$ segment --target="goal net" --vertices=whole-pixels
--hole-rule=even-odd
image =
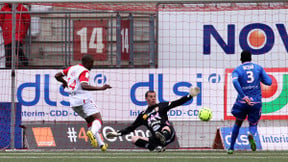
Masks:
[[[131,143],[131,136],[135,135],[149,138],[150,134],[145,127],[140,127],[130,134],[122,137],[111,139],[106,138],[107,132],[115,131],[129,126],[136,118],[139,113],[147,108],[147,104],[144,93],[148,90],[155,90],[157,102],[166,102],[173,101],[188,94],[189,87],[197,86],[202,90],[197,96],[183,105],[169,111],[168,116],[176,131],[176,140],[167,148],[188,149],[227,149],[231,141],[231,132],[235,119],[231,113],[237,94],[232,82],[232,70],[241,64],[240,55],[243,50],[249,50],[252,54],[252,61],[262,66],[272,79],[272,86],[261,85],[262,91],[262,115],[255,138],[258,150],[288,150],[287,122],[288,116],[287,94],[288,78],[288,61],[287,57],[288,49],[287,21],[288,7],[288,2],[254,2],[244,3],[224,2],[220,3],[210,2],[169,2],[155,1],[143,2],[139,1],[131,2],[95,2],[75,3],[47,2],[39,3],[30,1],[22,5],[28,10],[21,10],[17,3],[15,11],[16,21],[11,16],[12,10],[4,10],[10,5],[2,3],[0,15],[3,39],[0,50],[2,67],[2,79],[0,99],[4,103],[11,103],[13,96],[21,109],[22,123],[25,127],[23,137],[23,147],[34,149],[91,149],[86,133],[87,129],[86,122],[70,108],[68,93],[54,78],[55,74],[72,65],[79,64],[81,57],[85,54],[92,54],[95,60],[94,67],[90,73],[90,84],[98,86],[109,83],[113,89],[102,91],[93,92],[93,97],[102,115],[104,123],[101,132],[102,137],[112,148],[121,149],[139,149]],[[249,124],[245,121],[241,129],[235,146],[237,150],[250,150],[247,133]],[[209,122],[202,122],[198,117],[200,108],[211,108],[213,116]],[[6,40],[16,35],[15,50],[17,54],[7,56],[8,47],[11,43]],[[15,78],[11,77],[11,67],[6,65],[7,57],[14,57],[15,63]],[[27,66],[21,57],[21,49],[28,61]],[[22,40],[17,35],[25,33]],[[10,23],[11,30],[4,28]],[[31,21],[26,21],[25,14],[29,17]],[[14,21],[15,32],[11,32]],[[12,87],[13,78],[17,86]],[[31,24],[25,29],[25,22]],[[10,93],[15,91],[15,97]]]

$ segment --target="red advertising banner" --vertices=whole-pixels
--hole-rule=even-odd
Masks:
[[[121,23],[121,60],[125,60],[129,61],[130,57],[130,52],[129,48],[130,42],[130,20],[122,20]]]
[[[75,20],[74,22],[73,43],[73,49],[74,53],[73,58],[75,60],[80,60],[82,56],[82,55],[89,54],[93,55],[94,59],[97,60],[102,61],[107,60],[107,29],[108,21],[106,20]]]

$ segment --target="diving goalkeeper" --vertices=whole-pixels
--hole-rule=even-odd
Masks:
[[[145,93],[145,98],[149,107],[146,110],[141,112],[133,123],[125,129],[119,130],[116,132],[111,132],[107,133],[107,138],[113,138],[119,136],[125,135],[135,130],[138,126],[145,125],[149,129],[152,135],[149,138],[140,136],[132,136],[132,143],[139,147],[146,148],[150,150],[150,151],[154,151],[163,152],[168,144],[173,142],[175,139],[175,131],[168,119],[167,112],[171,109],[181,105],[192,99],[192,97],[197,96],[201,90],[197,87],[191,87],[188,95],[181,98],[177,100],[170,102],[166,102],[156,103],[156,95],[155,91],[150,90]]]

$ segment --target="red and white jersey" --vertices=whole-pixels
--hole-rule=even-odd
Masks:
[[[85,90],[82,89],[81,84],[82,82],[86,82],[89,83],[89,71],[83,65],[79,64],[77,65],[71,66],[66,69],[63,70],[63,74],[68,77],[67,78],[68,87],[69,97],[71,107],[79,106],[85,104],[85,100],[90,99],[91,97],[91,95],[89,91]]]

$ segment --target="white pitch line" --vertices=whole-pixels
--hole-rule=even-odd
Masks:
[[[225,156],[216,156],[210,157],[204,156],[192,157],[174,156],[169,156],[171,157],[165,156],[152,156],[154,157],[148,156],[150,157],[142,156],[125,157],[119,156],[110,157],[102,156],[91,156],[93,157],[81,156],[73,157],[73,159],[115,159],[223,159],[221,158],[230,159],[272,159],[287,159],[287,157],[283,156],[265,156],[267,157],[259,156],[253,156],[249,157],[245,156],[234,156],[227,155]],[[1,159],[64,159],[71,158],[71,156],[62,156],[56,157],[38,156],[20,156],[16,157],[6,156],[1,156]]]
[[[116,152],[108,152],[104,153],[98,152],[69,152],[71,153],[65,152],[19,152],[0,152],[0,158],[1,156],[18,155],[45,155],[49,156],[53,155],[58,156],[63,156],[67,155],[74,156],[89,155],[96,156],[100,154],[102,155],[113,156],[113,155],[134,156],[138,154],[143,154],[143,156],[152,156],[156,154],[159,155],[164,155],[167,157],[171,156],[172,155],[178,155],[197,156],[201,155],[212,156],[227,155],[227,153],[225,152],[212,153],[210,152],[166,152],[162,153],[152,152],[134,152],[130,153],[120,152],[122,153]],[[235,156],[240,155],[250,156],[254,156],[267,155],[267,152],[256,152],[252,154],[252,152],[235,152]],[[280,152],[282,153],[273,152],[272,155],[268,155],[271,156],[288,155],[288,152]]]

